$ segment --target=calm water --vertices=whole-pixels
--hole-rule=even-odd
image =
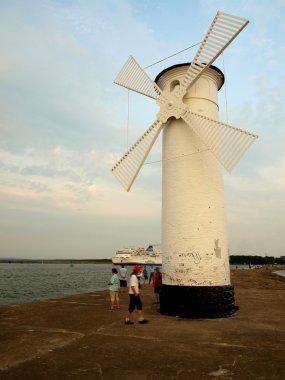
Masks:
[[[285,279],[285,270],[279,270],[274,272],[280,276],[284,277]]]
[[[107,283],[111,276],[112,264],[104,264],[100,265],[92,264],[75,264],[73,267],[68,264],[0,264],[0,306],[23,303],[28,301],[88,292],[92,292],[98,290],[107,289]]]
[[[72,267],[68,264],[0,264],[0,306],[23,303],[29,301],[82,293],[90,292],[107,289],[107,283],[111,276],[112,264],[104,264],[100,265],[92,264],[76,264]],[[276,273],[285,277],[285,271],[276,271]],[[130,274],[133,266],[126,266]],[[232,269],[236,269],[234,265]]]

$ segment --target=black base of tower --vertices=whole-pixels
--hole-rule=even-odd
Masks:
[[[221,318],[233,316],[237,311],[239,307],[235,305],[234,292],[234,288],[232,285],[220,286],[189,286],[167,285],[162,285],[160,291],[160,310],[161,314],[173,316],[178,316],[188,318]]]

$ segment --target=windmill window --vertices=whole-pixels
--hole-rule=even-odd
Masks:
[[[175,80],[171,82],[170,85],[170,91],[172,92],[178,84],[179,86],[180,84],[179,80]]]

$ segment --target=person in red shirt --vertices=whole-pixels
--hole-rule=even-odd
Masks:
[[[159,269],[159,267],[156,267],[154,273],[153,281],[154,293],[154,297],[155,301],[152,303],[156,304],[159,304],[159,291],[162,284],[162,274]]]

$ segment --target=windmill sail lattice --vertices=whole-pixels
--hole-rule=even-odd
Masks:
[[[192,86],[199,78],[202,74],[204,70],[212,64],[223,51],[243,29],[248,24],[248,20],[220,12],[218,12],[212,23],[189,68],[180,85],[180,90],[178,95],[184,94],[188,87]]]
[[[190,111],[187,111],[182,117],[185,122],[189,125],[216,157],[228,172],[230,173],[241,158],[258,136],[253,134],[231,126],[198,114]]]
[[[114,83],[152,98],[156,99],[160,96],[162,92],[158,85],[156,85],[153,81],[132,56],[130,56],[117,76],[114,81]]]
[[[186,73],[175,90],[171,93],[166,90],[162,91],[158,85],[154,82],[131,55],[113,82],[117,84],[155,99],[160,108],[156,121],[152,125],[145,133],[112,168],[112,172],[127,191],[129,191],[160,131],[170,117],[181,118],[189,125],[229,173],[258,136],[253,134],[192,112],[183,102],[183,98],[186,92],[201,76],[215,60],[243,29],[248,24],[248,20],[218,11],[207,33]]]
[[[127,191],[129,191],[140,169],[149,153],[159,134],[161,129],[162,123],[155,121],[151,126],[138,140],[128,151],[117,163],[112,169],[112,172],[116,177],[125,189]]]

